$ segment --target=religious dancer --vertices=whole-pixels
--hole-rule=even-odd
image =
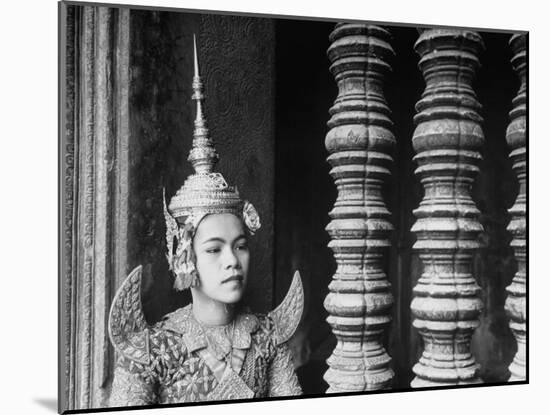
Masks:
[[[174,289],[179,290],[191,289],[193,303],[169,314],[153,326],[148,326],[143,315],[140,297],[141,265],[130,273],[115,295],[109,318],[109,336],[118,355],[110,400],[111,407],[125,406],[301,395],[301,390],[294,370],[290,351],[286,343],[294,333],[302,315],[304,299],[300,275],[296,272],[286,297],[276,309],[266,315],[253,314],[244,309],[241,302],[249,277],[248,273],[250,254],[247,241],[260,227],[259,217],[253,205],[241,199],[236,187],[228,185],[221,173],[212,171],[219,157],[208,134],[202,106],[203,95],[195,44],[194,57],[193,99],[197,102],[193,144],[188,159],[196,170],[188,178],[164,210],[166,225],[167,257],[170,269],[175,275]]]

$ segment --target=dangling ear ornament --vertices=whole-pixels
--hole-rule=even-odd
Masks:
[[[178,236],[178,226],[177,222],[174,218],[169,212],[166,205],[165,188],[163,188],[163,210],[165,219],[166,229],[166,241],[167,251],[166,256],[169,266],[169,270],[173,271],[173,250],[174,238]]]
[[[248,201],[244,201],[242,216],[244,221],[252,236],[261,226],[260,219],[258,214],[253,204]]]

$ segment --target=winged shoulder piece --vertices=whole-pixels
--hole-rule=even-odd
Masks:
[[[143,314],[141,299],[141,289],[142,267],[141,265],[133,270],[124,281],[116,293],[110,310],[108,327],[110,340],[117,351],[124,356],[134,361],[145,364],[149,363],[149,356],[148,327]]]
[[[276,343],[279,345],[288,341],[292,336],[296,330],[303,314],[304,302],[304,294],[303,287],[300,275],[297,270],[294,275],[289,289],[282,303],[267,315],[274,321]]]

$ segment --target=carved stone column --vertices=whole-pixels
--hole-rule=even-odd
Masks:
[[[424,197],[414,214],[417,219],[411,230],[418,239],[412,248],[418,252],[423,265],[423,271],[413,292],[411,307],[414,318],[413,324],[423,338],[424,348],[421,358],[413,368],[416,378],[411,382],[411,387],[470,384],[480,382],[476,373],[478,368],[470,349],[472,335],[479,322],[478,318],[483,304],[479,297],[480,289],[472,274],[472,255],[479,246],[477,238],[483,227],[478,220],[479,212],[469,194],[481,159],[479,151],[484,139],[481,127],[480,105],[472,88],[472,80],[479,65],[478,54],[483,46],[482,38],[475,32],[463,30],[436,29],[422,31],[414,47],[421,58],[419,64],[426,82],[426,88],[416,107],[418,113],[415,117],[416,128],[413,136],[414,158],[418,165],[416,172],[425,190]]]
[[[65,155],[61,162],[62,186],[64,193],[62,220],[64,231],[61,236],[63,259],[61,274],[61,293],[62,303],[60,315],[63,342],[60,348],[61,375],[60,392],[60,410],[102,407],[108,394],[106,388],[111,372],[112,359],[106,328],[108,310],[112,293],[112,279],[114,275],[126,274],[127,237],[128,135],[127,93],[128,77],[129,10],[98,7],[61,5],[62,19],[66,21],[65,46],[63,51],[61,80],[66,93],[62,94],[63,132],[60,142]]]
[[[338,85],[339,93],[330,111],[329,131],[324,142],[329,153],[328,161],[332,167],[330,172],[339,191],[334,207],[330,213],[331,221],[326,228],[332,240],[329,244],[338,266],[324,304],[329,314],[328,321],[337,339],[337,345],[328,361],[329,368],[324,377],[329,384],[328,392],[359,391],[382,389],[389,386],[394,375],[390,365],[391,359],[382,345],[382,334],[391,319],[390,309],[393,302],[390,285],[383,267],[383,257],[390,244],[389,237],[392,226],[389,220],[390,214],[383,201],[381,190],[384,180],[390,173],[389,166],[392,161],[390,153],[395,143],[389,111],[383,92],[383,79],[391,69],[388,60],[394,53],[389,43],[389,33],[380,27],[357,24],[338,24],[330,36],[331,44],[328,51],[332,72]]]
[[[507,288],[508,295],[505,305],[506,312],[510,319],[510,327],[517,341],[518,349],[513,361],[509,367],[511,374],[510,381],[517,381],[526,379],[526,237],[526,138],[526,73],[527,69],[526,52],[526,35],[513,35],[510,40],[510,45],[514,55],[512,59],[512,63],[519,76],[521,83],[517,96],[513,99],[513,108],[510,114],[511,122],[507,130],[506,139],[511,151],[510,156],[513,162],[513,166],[519,181],[519,193],[513,206],[509,209],[512,219],[507,229],[513,236],[512,245],[518,265],[518,269],[511,283]]]

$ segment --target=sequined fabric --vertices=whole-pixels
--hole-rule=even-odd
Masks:
[[[225,327],[203,327],[193,318],[190,305],[168,315],[146,333],[149,351],[148,363],[141,363],[124,356],[118,358],[109,406],[127,406],[172,403],[298,395],[302,392],[293,368],[291,354],[286,344],[276,345],[273,322],[269,317],[245,313],[239,314],[233,323]],[[135,335],[143,338],[143,332]]]

